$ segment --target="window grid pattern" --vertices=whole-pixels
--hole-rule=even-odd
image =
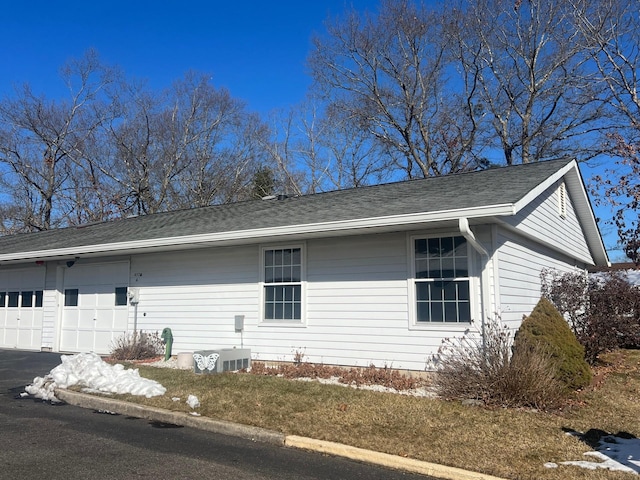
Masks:
[[[416,309],[416,322],[446,322],[467,323],[471,321],[470,306],[470,295],[468,266],[469,262],[467,242],[463,236],[421,239],[415,239],[414,246]]]
[[[282,249],[269,249],[264,251],[264,305],[265,309],[264,316],[265,320],[301,320],[302,297],[302,255],[301,248],[284,248]]]
[[[34,308],[41,308],[43,305],[43,290],[37,290],[35,291],[14,291],[10,292],[0,291],[0,308]]]

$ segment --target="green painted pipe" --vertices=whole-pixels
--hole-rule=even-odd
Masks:
[[[163,329],[161,336],[163,343],[165,343],[165,361],[168,361],[171,357],[173,338],[171,328],[167,327]]]

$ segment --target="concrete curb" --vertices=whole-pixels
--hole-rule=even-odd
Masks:
[[[351,459],[415,473],[426,475],[448,480],[504,480],[497,477],[465,470],[393,455],[372,451],[337,443],[290,435],[285,437],[285,446],[298,448],[350,458]]]
[[[195,416],[182,412],[178,412],[126,402],[120,400],[61,389],[56,389],[55,394],[57,398],[69,404],[89,409],[100,410],[166,423],[184,426],[276,445],[313,451],[348,458],[354,460],[378,465],[398,470],[432,476],[444,480],[504,480],[498,477],[465,470],[368,450],[332,442],[291,435],[287,435],[260,428],[211,419],[207,417]]]
[[[191,427],[222,434],[283,446],[285,442],[285,435],[283,434],[260,428],[211,419],[207,417],[195,416],[182,412],[178,412],[126,402],[101,396],[80,393],[63,389],[56,389],[55,394],[57,398],[69,404],[85,408],[100,410],[171,424]]]

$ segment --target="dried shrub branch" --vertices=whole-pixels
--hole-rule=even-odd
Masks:
[[[388,367],[380,368],[371,365],[366,368],[348,368],[298,361],[293,364],[279,364],[275,366],[267,366],[262,362],[254,362],[252,364],[251,373],[257,375],[269,375],[292,379],[298,378],[325,379],[335,378],[341,383],[358,387],[372,385],[377,385],[401,391],[414,390],[428,385],[429,381],[424,378],[407,375]]]
[[[566,392],[562,385],[555,377],[550,356],[537,349],[528,349],[515,356],[513,352],[513,334],[507,327],[502,325],[499,317],[487,321],[484,328],[485,333],[484,342],[480,333],[469,330],[460,337],[445,339],[434,359],[434,365],[438,368],[434,386],[441,397],[451,400],[477,400],[488,406],[515,407],[531,407],[541,409],[550,409],[560,406],[566,397]]]
[[[160,336],[158,332],[149,333],[141,331],[135,331],[126,333],[117,338],[112,342],[111,349],[111,359],[122,361],[129,360],[142,360],[152,358],[162,354],[164,349]]]
[[[564,273],[545,269],[541,274],[543,296],[549,299],[569,323],[578,340],[585,347],[585,358],[591,365],[595,364],[600,354],[619,347],[632,348],[640,348],[640,290],[629,282],[621,272],[612,272],[588,276],[583,273]]]

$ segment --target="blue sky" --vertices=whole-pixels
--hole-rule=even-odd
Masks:
[[[89,48],[95,48],[105,63],[122,66],[127,76],[146,79],[154,89],[166,87],[189,70],[211,74],[215,87],[228,87],[233,97],[246,101],[249,110],[265,113],[273,109],[285,108],[302,100],[311,79],[306,74],[305,61],[311,45],[310,39],[313,32],[322,32],[324,22],[329,15],[340,14],[351,5],[360,10],[376,8],[376,0],[334,0],[210,1],[140,0],[35,2],[12,1],[5,4],[0,22],[2,34],[0,46],[0,97],[11,93],[14,85],[29,82],[36,92],[55,97],[64,92],[57,77],[57,70],[70,58],[79,57]]]
[[[288,108],[303,100],[311,81],[306,71],[305,62],[311,47],[311,35],[323,32],[325,20],[330,16],[339,15],[352,6],[360,11],[377,9],[378,0],[276,0],[266,1],[200,0],[192,1],[158,0],[66,1],[56,2],[36,0],[4,2],[1,22],[2,40],[0,47],[0,97],[11,94],[15,86],[28,82],[36,93],[60,99],[66,93],[58,75],[58,69],[70,58],[78,58],[89,48],[96,49],[105,63],[120,66],[129,77],[147,80],[150,87],[161,90],[190,70],[211,74],[214,86],[228,88],[232,96],[245,101],[248,109],[266,115],[272,110]],[[612,228],[601,224],[601,229],[612,258],[618,260],[619,252],[612,251],[617,238]],[[596,216],[611,218],[608,209],[596,209]],[[583,174],[587,183],[594,171],[583,167]]]

